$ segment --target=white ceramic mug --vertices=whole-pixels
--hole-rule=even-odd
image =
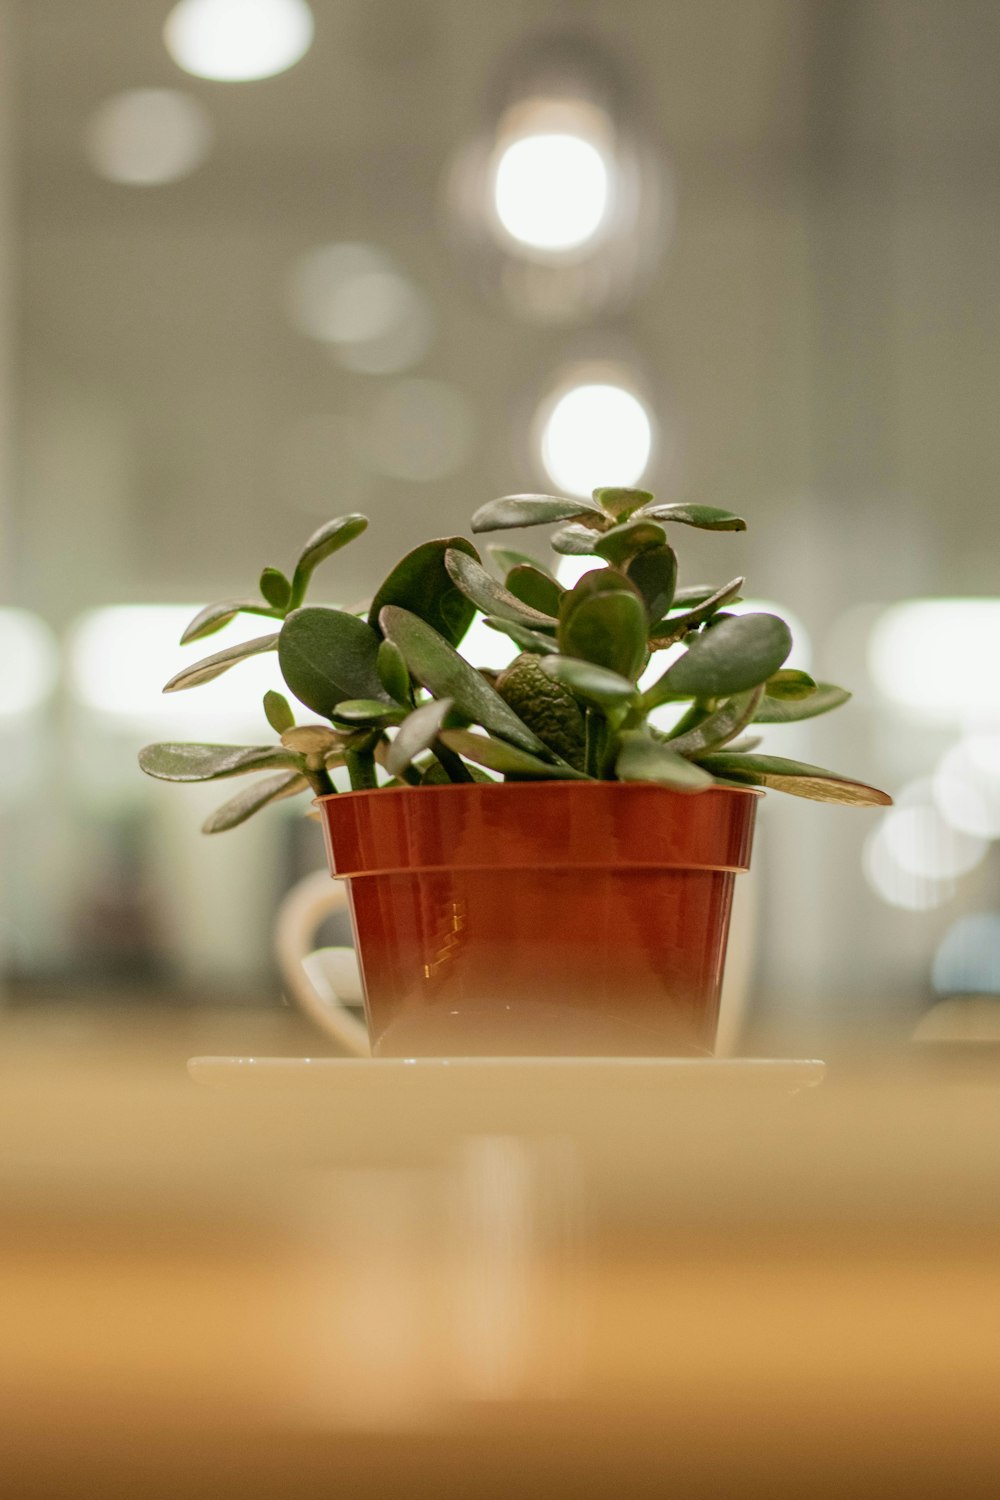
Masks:
[[[347,907],[347,892],[343,882],[333,880],[326,870],[320,870],[299,881],[288,893],[279,907],[275,931],[276,955],[288,994],[317,1026],[344,1051],[355,1057],[371,1056],[367,1029],[346,1007],[363,1001],[363,989],[355,951],[349,947],[313,948],[315,934],[324,920]]]

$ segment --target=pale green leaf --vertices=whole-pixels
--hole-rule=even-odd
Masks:
[[[167,693],[187,689],[214,680],[239,662],[254,656],[273,651],[278,647],[279,635],[275,633],[237,644],[200,661],[180,671],[164,687],[163,692]]]
[[[890,805],[892,800],[885,792],[819,767],[769,755],[723,753],[705,756],[701,764],[714,775],[732,781],[779,790],[812,800],[861,806]]]
[[[250,787],[244,789],[213,812],[202,826],[202,833],[211,834],[226,831],[241,824],[266,805],[304,791],[309,784],[306,778],[295,771],[268,778]]]
[[[239,746],[197,743],[167,743],[147,745],[139,752],[139,766],[145,773],[157,779],[181,783],[211,781],[267,769],[300,766],[298,756],[284,748],[276,746]]]
[[[603,521],[605,517],[601,507],[589,500],[564,498],[541,494],[518,494],[503,497],[485,504],[476,511],[472,519],[471,528],[474,533],[532,526],[566,520],[581,516],[590,516]]]
[[[467,599],[485,614],[493,617],[507,619],[534,629],[556,629],[556,618],[529,606],[496,581],[476,560],[458,551],[450,550],[446,555],[445,564],[451,578]]]

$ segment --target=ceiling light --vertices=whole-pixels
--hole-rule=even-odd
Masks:
[[[183,70],[196,76],[221,81],[246,81],[277,75],[297,63],[310,47],[314,33],[313,15],[306,0],[181,0],[169,14],[164,29],[165,44],[172,58]]]
[[[503,228],[516,242],[545,251],[562,252],[577,249],[593,239],[607,216],[610,196],[609,164],[595,145],[580,136],[563,133],[528,134],[505,145],[498,156],[494,180],[496,213]]]
[[[632,486],[644,475],[651,455],[653,431],[650,415],[639,397],[623,386],[607,383],[583,383],[571,385],[545,405],[540,426],[540,454],[546,472],[555,487],[574,496],[589,496],[594,487],[611,485]]]
[[[171,89],[135,89],[113,96],[101,104],[91,117],[85,132],[85,152],[94,170],[107,180],[132,186],[162,185],[185,177],[203,162],[211,146],[212,126],[208,112],[198,100]]]

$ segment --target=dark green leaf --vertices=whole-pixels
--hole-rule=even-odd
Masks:
[[[577,657],[604,667],[626,679],[634,680],[644,668],[647,655],[646,641],[648,625],[645,609],[637,593],[631,590],[627,592],[619,590],[591,594],[566,612],[559,625],[558,640],[561,653],[566,656]]]
[[[421,618],[450,644],[456,647],[466,633],[475,615],[475,607],[456,586],[445,565],[445,556],[449,550],[466,554],[478,563],[480,555],[469,541],[461,536],[431,540],[416,547],[397,564],[379,588],[371,605],[367,621],[377,631],[381,612],[385,606],[398,606]]]
[[[486,549],[489,555],[504,577],[515,567],[522,565],[530,566],[552,578],[554,574],[542,563],[530,554],[496,544],[489,544]]]
[[[519,564],[511,569],[506,576],[505,585],[509,592],[523,603],[545,615],[555,618],[558,614],[560,604],[564,589],[545,571],[529,564]]]
[[[361,698],[343,700],[337,704],[333,716],[338,723],[344,723],[354,726],[366,726],[379,727],[400,722],[405,711],[400,705],[379,700]]]
[[[686,612],[669,616],[652,628],[650,645],[654,649],[663,649],[682,639],[688,632],[707,621],[720,609],[737,598],[745,579],[740,576],[716,591]]]
[[[616,673],[587,661],[560,655],[550,655],[540,663],[541,670],[567,688],[576,696],[603,709],[622,708],[636,699],[637,691],[634,684]]]
[[[642,594],[649,618],[658,621],[668,610],[674,597],[677,572],[677,558],[672,548],[667,545],[661,545],[639,553],[628,565],[628,576]]]
[[[693,639],[687,649],[645,693],[642,702],[647,711],[671,699],[729,697],[763,683],[786,659],[792,645],[791,634],[785,622],[772,614],[760,613],[731,617]]]
[[[392,642],[383,639],[379,647],[377,658],[377,672],[383,688],[394,701],[405,707],[411,706],[411,686],[409,674],[402,654]]]
[[[286,698],[279,692],[271,690],[264,694],[263,703],[264,712],[270,726],[279,735],[295,726],[295,721],[293,712]]]
[[[415,758],[429,749],[437,738],[453,705],[452,699],[443,698],[425,703],[406,716],[384,757],[384,765],[391,775],[399,777]]]
[[[205,782],[245,774],[264,769],[283,767],[298,767],[301,763],[296,755],[279,746],[242,746],[190,743],[158,743],[144,747],[139,754],[139,766],[145,773],[157,779],[175,782]]]
[[[288,607],[291,596],[291,583],[282,571],[268,566],[262,571],[259,582],[260,591],[269,606],[282,613]]]
[[[478,509],[472,518],[471,527],[474,533],[525,527],[571,519],[580,516],[592,516],[603,520],[604,512],[591,500],[573,499],[537,494],[520,494],[507,496],[487,503]]]
[[[773,674],[768,680],[766,686],[767,693],[772,697],[787,700],[798,700],[810,697],[816,690],[817,684],[809,674],[799,669],[784,668]]]
[[[666,522],[678,522],[702,529],[716,531],[722,530],[741,531],[746,530],[746,522],[740,517],[726,510],[702,505],[663,504],[655,502],[644,506],[638,514],[654,520]]]
[[[715,586],[705,585],[696,585],[678,589],[675,593],[671,609],[686,609],[703,603],[713,598],[719,591]]]
[[[474,559],[459,551],[449,550],[445,560],[447,570],[454,583],[471,603],[485,614],[499,618],[509,619],[530,628],[555,629],[556,618],[531,607],[516,597],[500,584]]]
[[[514,622],[487,616],[484,623],[491,628],[506,635],[520,646],[523,650],[541,654],[555,653],[558,648],[552,636],[533,631]]]
[[[712,776],[661,742],[641,731],[627,731],[620,736],[621,746],[614,766],[618,780],[652,782],[665,785],[677,791],[697,793],[714,785]]]
[[[713,774],[727,780],[776,789],[813,800],[863,806],[890,805],[892,800],[886,793],[819,767],[768,755],[746,755],[730,752],[708,756],[700,763]]]
[[[798,722],[824,714],[841,706],[849,700],[851,695],[848,691],[830,684],[820,683],[809,696],[798,700],[774,698],[768,691],[753,719],[758,723],[781,723]]]
[[[322,561],[351,542],[367,528],[367,518],[360,514],[352,513],[329,521],[314,532],[305,545],[298,559],[293,576],[290,602],[295,607],[299,606],[305,596],[311,574]]]
[[[652,548],[658,548],[666,545],[666,534],[661,526],[648,520],[634,517],[603,533],[598,539],[594,549],[595,554],[616,565],[622,565],[638,554]]]
[[[224,673],[237,663],[253,656],[275,650],[280,636],[275,633],[235,645],[187,667],[170,679],[163,689],[165,693],[186,689],[211,681]]]
[[[561,528],[553,534],[550,544],[553,550],[561,555],[572,556],[585,556],[594,555],[596,544],[600,537],[600,533],[577,524],[571,524]]]
[[[622,487],[601,487],[593,491],[593,498],[603,509],[616,518],[623,518],[643,506],[653,502],[654,498],[652,493],[641,489]]]
[[[181,636],[180,644],[184,645],[209,635],[219,630],[241,612],[276,618],[276,612],[258,600],[248,601],[225,601],[208,605],[196,614]]]
[[[422,776],[422,784],[427,786],[446,785],[453,784],[447,772],[439,761],[435,760],[427,767]],[[477,765],[466,766],[472,781],[481,784],[496,784],[496,778],[490,776]]]
[[[704,717],[695,725],[682,734],[670,736],[669,745],[676,753],[691,756],[698,756],[721,747],[740,733],[752,721],[763,696],[763,687],[757,687],[732,698]]]
[[[270,803],[298,793],[306,789],[308,785],[307,779],[296,772],[286,773],[269,778],[243,790],[212,813],[202,826],[202,832],[208,834],[226,831],[242,823],[259,810]]]
[[[422,619],[399,607],[389,606],[382,610],[380,623],[385,636],[397,645],[405,658],[410,673],[436,698],[450,698],[464,717],[532,753],[545,753],[545,747],[479,673]]]
[[[542,760],[504,741],[483,736],[467,730],[443,730],[440,737],[446,746],[463,757],[497,772],[536,779],[589,779],[562,761],[558,764]]]
[[[331,717],[339,701],[355,698],[386,699],[377,670],[377,658],[380,638],[365,621],[343,611],[319,607],[306,607],[292,612],[283,625],[278,646],[280,667],[288,687],[299,700],[321,716]]]

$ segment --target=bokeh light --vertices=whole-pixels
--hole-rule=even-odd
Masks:
[[[632,485],[642,478],[649,463],[653,442],[652,417],[637,394],[623,386],[604,382],[569,384],[546,403],[540,425],[542,464],[553,485],[572,496],[588,496],[595,487],[609,485]]]
[[[134,89],[116,95],[104,101],[89,119],[84,136],[84,151],[95,172],[108,180],[130,186],[155,186],[177,181],[194,171],[208,156],[213,134],[210,116],[200,101],[171,89]]]
[[[1000,738],[982,735],[961,741],[946,752],[939,763],[934,776],[934,797],[936,806],[948,825],[960,832],[986,839],[1000,838],[1000,753]]]
[[[389,255],[376,246],[363,243],[347,242],[317,246],[300,256],[291,269],[288,285],[288,311],[297,330],[330,346],[341,365],[365,373],[378,374],[395,373],[411,367],[425,355],[433,335],[433,321],[426,299],[409,279],[401,273]]]
[[[58,650],[53,632],[38,615],[18,608],[0,608],[0,659],[4,667],[3,691],[0,695],[0,724],[10,724],[27,716],[41,707],[52,693],[58,676]]]
[[[168,52],[180,68],[193,75],[217,81],[248,81],[273,76],[290,68],[307,53],[314,36],[313,14],[306,0],[181,0],[168,15],[163,32]]]
[[[541,250],[559,252],[576,249],[594,238],[608,213],[610,190],[610,176],[607,161],[595,145],[582,137],[565,133],[541,133],[528,135],[504,145],[496,165],[494,187],[496,211],[501,225],[515,241]]]
[[[868,661],[871,678],[885,699],[912,720],[925,724],[960,727],[973,714],[991,713],[1000,717],[1000,599],[958,598],[905,601],[886,610],[874,624],[869,642]]]
[[[932,979],[935,990],[940,994],[1000,994],[1000,913],[973,913],[959,918],[948,931],[939,946],[934,959]]]

